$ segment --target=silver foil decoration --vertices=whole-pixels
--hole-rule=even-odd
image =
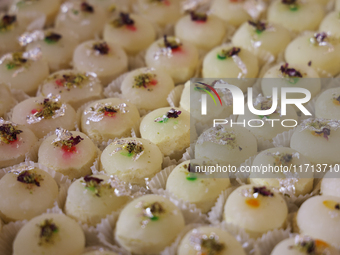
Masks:
[[[169,58],[173,57],[172,50],[170,47],[165,47],[165,46],[162,41],[159,45],[159,50],[154,53],[154,59],[157,60],[161,57],[163,56]],[[175,37],[170,37],[173,39],[177,42],[177,44],[181,45],[181,43],[180,39]]]
[[[18,41],[21,46],[25,46],[29,44],[30,43],[41,40],[43,40],[45,36],[44,32],[40,30],[36,30],[32,32],[26,32],[19,37],[18,40]]]
[[[197,11],[197,10],[201,11],[202,9],[204,10],[208,10],[212,1],[213,0],[186,0],[181,3],[182,12],[184,13],[190,11]]]
[[[233,131],[226,131],[224,127],[222,126],[215,126],[217,127],[210,128],[201,134],[197,141],[197,144],[202,144],[205,142],[210,142],[222,145],[228,145],[232,142],[235,142],[236,138],[237,137],[231,138],[234,136],[235,136]]]
[[[205,249],[202,246],[202,240],[209,240],[213,239],[217,242],[219,242],[219,236],[212,232],[209,236],[200,232],[198,229],[193,229],[190,235],[189,240],[190,245],[198,252],[204,252]]]
[[[55,131],[56,136],[57,134],[57,138],[55,138],[52,142],[52,144],[58,144],[60,142],[69,140],[72,136],[72,133],[65,129],[61,128],[57,128]]]
[[[295,185],[296,185],[299,180],[299,175],[296,171],[295,173],[289,172],[284,172],[284,176],[285,174],[286,178],[278,178],[279,183],[280,187],[277,191],[285,195],[289,195],[291,197],[295,195],[296,191]]]
[[[24,164],[25,165],[21,165],[10,171],[8,172],[11,173],[18,175],[25,171],[30,171],[35,169],[35,167],[26,165]]]
[[[298,160],[300,156],[298,152],[290,153],[282,153],[278,151],[276,152],[269,153],[271,152],[269,152],[264,155],[275,157],[276,156],[278,156],[286,154],[291,154],[293,158],[298,158]]]
[[[125,182],[119,179],[117,176],[111,175],[109,180],[107,182],[111,187],[115,189],[115,195],[119,197],[120,196],[128,196],[132,198],[136,198],[146,194],[148,193],[148,190],[145,188],[137,185],[133,185],[130,183]]]
[[[323,40],[329,38],[329,35],[326,33],[322,32],[320,33],[315,33],[310,39],[310,41],[313,45],[324,46],[328,47],[328,52],[332,52],[334,51],[334,47],[332,43],[328,41],[325,41]],[[317,35],[319,35],[324,33],[327,37],[323,39],[321,35],[321,39],[317,37],[319,36]]]
[[[38,117],[37,115],[38,111],[37,113],[31,114],[26,117],[26,120],[28,124],[32,124],[37,123],[43,120],[44,119],[43,115],[42,117]],[[56,119],[56,118],[64,116],[67,108],[66,104],[60,104],[60,108],[54,112],[54,114],[52,117],[52,119]],[[46,98],[47,99],[51,100],[53,102],[59,102],[60,100],[60,95],[53,96],[52,94],[48,94]],[[39,104],[43,103],[44,99],[43,98],[42,102],[36,102]]]
[[[136,139],[129,140],[123,139],[121,139],[114,142],[113,143],[113,144],[118,145],[122,145],[122,147],[120,147],[116,148],[113,152],[110,153],[110,157],[111,156],[115,154],[120,151],[124,150],[124,145],[127,145],[129,143],[135,143],[137,147],[138,146],[141,146],[143,149],[143,145],[142,142],[136,140]],[[134,155],[133,158],[134,161],[138,160],[144,153],[144,148],[141,152]]]
[[[0,126],[4,125],[5,124],[9,124],[13,126],[14,127],[16,127],[18,125],[14,123],[13,122],[4,120],[1,116],[0,118]]]
[[[244,2],[243,7],[246,11],[254,20],[258,19],[261,15],[266,9],[267,7],[265,2],[261,0],[248,0]]]
[[[218,87],[217,92],[221,92],[222,94],[221,98],[226,106],[232,106],[233,104],[233,96],[230,90],[226,88],[219,88]],[[212,84],[213,88],[216,84],[229,84],[228,82],[224,81],[221,79],[222,80],[217,80]]]
[[[261,105],[260,110],[262,109],[262,104],[265,104],[263,103],[270,105],[271,108],[272,104],[272,98],[271,96],[267,96],[265,97],[261,95],[263,94],[259,94],[255,99],[253,103],[254,108],[255,107],[259,105]],[[275,111],[272,113],[278,113],[282,118],[281,109],[279,105],[278,104],[277,107]],[[263,119],[264,120],[266,119],[266,115]]]
[[[84,112],[85,115],[90,115],[87,117],[86,124],[90,124],[90,121],[94,122],[98,122],[102,120],[104,118],[105,114],[104,112],[101,112],[99,111],[105,107],[112,107],[116,110],[118,111],[118,110],[122,113],[126,113],[129,111],[125,108],[128,106],[124,103],[122,103],[118,105],[114,106],[113,105],[112,103],[104,103],[106,104],[101,103],[97,103],[92,107],[90,107],[86,110]]]
[[[242,72],[238,74],[238,78],[242,78],[246,75],[248,71],[246,66],[239,56],[235,55],[233,55],[232,58],[235,63],[239,68],[241,71]]]
[[[78,22],[79,22],[82,20],[82,16],[80,15],[82,12],[80,7],[81,3],[80,1],[74,1],[72,2],[66,2],[63,4],[62,4],[60,9],[61,11],[61,13],[59,19],[61,20],[65,20],[67,16],[68,17],[72,20]]]
[[[29,59],[35,61],[39,60],[42,56],[41,48],[39,47],[35,47],[37,48],[34,48],[30,50],[23,53],[23,57],[27,59]]]
[[[318,132],[323,131],[324,128],[328,128],[332,130],[338,130],[336,129],[340,128],[340,120],[333,120],[318,118],[310,118],[305,120],[300,124],[301,128],[301,132],[302,131],[307,129],[311,131],[316,131]]]
[[[240,192],[240,194],[244,197],[252,198],[256,198],[258,197],[258,193],[254,193],[254,192],[253,188],[250,188],[246,189],[242,189]]]

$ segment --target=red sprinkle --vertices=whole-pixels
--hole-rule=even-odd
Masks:
[[[55,82],[58,86],[63,87],[64,85],[64,80],[62,79],[57,79]]]
[[[37,109],[33,109],[32,111],[31,109],[31,114],[34,114],[38,112],[38,110]]]
[[[126,28],[132,31],[136,31],[138,29],[133,25],[126,25]]]
[[[158,81],[156,79],[152,79],[154,80],[151,80],[150,85],[157,85]]]
[[[170,1],[166,0],[164,0],[164,4],[167,6],[170,6],[171,2],[170,4]]]

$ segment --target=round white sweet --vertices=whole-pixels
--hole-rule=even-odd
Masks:
[[[216,252],[220,255],[244,255],[246,254],[241,245],[232,235],[225,231],[219,228],[215,227],[205,226],[201,226],[203,227],[198,227],[188,232],[183,238],[177,249],[177,255],[197,255],[198,251],[202,254],[209,254],[209,252],[215,253]],[[214,245],[210,248],[209,244]]]
[[[153,1],[145,0],[136,0],[136,6],[140,15],[149,20],[153,23],[155,23],[163,27],[169,24],[174,24],[181,16],[181,9],[180,4],[181,4],[180,0]]]
[[[335,3],[335,9],[336,11],[340,10],[340,0],[336,0]]]
[[[103,249],[99,249],[99,250],[92,251],[83,253],[82,255],[120,255],[116,253],[115,252],[109,251]]]
[[[338,156],[340,152],[338,145],[340,141],[340,129],[336,129],[328,125],[329,120],[317,119],[309,119],[298,126],[291,137],[290,146],[293,150],[294,149],[309,159],[312,163],[319,164],[330,164],[339,163],[339,158]],[[330,135],[326,135],[329,130]]]
[[[303,255],[308,254],[308,245],[312,244],[315,245],[314,248],[317,252],[321,252],[325,254],[334,255],[339,255],[339,251],[338,251],[327,243],[321,240],[315,239],[310,238],[312,237],[305,236],[301,235],[303,236],[297,236],[293,238],[286,239],[277,244],[271,253],[271,255]]]
[[[81,178],[72,183],[68,190],[65,206],[65,211],[66,215],[84,224],[95,225],[101,222],[101,219],[105,218],[109,214],[120,209],[129,201],[129,197],[125,196],[117,196],[115,193],[115,188],[112,188],[110,181],[110,177],[105,175],[93,175]]]
[[[18,23],[16,15],[1,14],[0,17],[0,22],[2,25],[0,29],[0,42],[1,40],[0,49],[0,57],[6,53],[12,52],[19,51],[21,47],[17,40],[18,37],[23,33],[25,29],[22,25]]]
[[[242,163],[247,159],[257,153],[257,141],[254,135],[250,131],[245,128],[241,126],[236,126],[232,127],[226,126],[221,127],[213,127],[207,130],[200,135],[195,146],[195,158],[200,158],[214,161],[224,166],[228,166],[229,165],[238,167]]]
[[[321,94],[317,99],[315,103],[315,115],[317,118],[332,119],[336,119],[340,120],[340,115],[339,111],[340,107],[340,87],[336,88],[329,89],[321,93]]]
[[[43,255],[47,254],[52,255],[71,255],[82,254],[85,246],[85,236],[81,227],[77,222],[62,214],[43,214],[36,217],[31,220],[22,227],[16,236],[13,245],[13,254],[18,255],[25,255],[30,254]],[[42,230],[52,234],[40,237]]]
[[[249,176],[249,180],[251,184],[259,185],[281,189],[283,194],[299,196],[307,194],[311,192],[313,188],[314,175],[312,170],[307,168],[306,165],[310,164],[310,161],[293,149],[285,147],[279,147],[277,148],[271,148],[263,151],[256,156],[252,163],[252,166],[257,166],[259,170],[263,166],[268,167],[287,167],[288,171],[284,171],[261,173],[252,172]],[[297,167],[295,171],[293,166]],[[289,169],[293,169],[290,172]]]
[[[157,145],[165,156],[169,156],[173,158],[181,158],[186,149],[190,144],[190,114],[186,111],[179,108],[174,108],[166,107],[164,108],[160,108],[149,113],[144,117],[141,123],[140,128],[141,137],[148,140]],[[172,115],[176,115],[172,117]]]
[[[28,128],[22,125],[17,125],[13,123],[4,121],[0,118],[0,129],[1,127],[0,135],[0,168],[6,167],[21,163],[25,160],[27,153],[31,152],[35,153],[34,148],[38,140],[32,131]],[[6,128],[8,131],[8,127],[11,132],[5,132]]]
[[[232,45],[223,45],[215,48],[208,53],[205,57],[203,61],[203,65],[202,74],[204,78],[251,78],[256,78],[259,71],[259,67],[257,58],[254,54],[249,51],[242,48],[233,47]],[[246,80],[240,79],[235,85],[239,87],[244,91],[246,91],[248,87],[252,85],[253,83],[252,79],[248,81]]]
[[[7,83],[9,84],[11,88],[21,90],[28,94],[32,96],[36,93],[37,89],[40,84],[49,74],[49,69],[48,64],[42,57],[37,57],[36,59],[25,57],[25,53],[21,52],[14,53],[10,53],[3,56],[3,60],[0,64],[0,82]]]
[[[128,65],[128,59],[126,54],[123,49],[119,46],[112,43],[99,40],[90,40],[92,41],[87,41],[79,45],[75,50],[73,56],[73,63],[75,69],[83,72],[91,72],[95,73],[105,87],[107,85],[116,78],[123,73],[127,71]],[[96,49],[98,46],[99,50]]]
[[[276,229],[284,227],[288,213],[288,209],[284,198],[278,193],[262,187],[251,185],[243,185],[231,193],[224,207],[224,220],[228,223],[236,225],[244,229],[253,239],[261,236],[267,232]],[[254,188],[264,188],[266,193],[271,193],[272,196],[264,196],[259,192],[255,192]]]
[[[90,73],[86,73],[73,70],[62,70],[52,74],[45,80],[41,86],[39,95],[46,96],[51,93],[60,95],[62,101],[69,104],[76,110],[85,103],[102,98],[102,91],[103,89],[99,79],[95,75]]]
[[[310,63],[312,68],[316,69],[321,77],[325,76],[324,72],[331,74],[333,76],[339,73],[340,67],[340,60],[339,56],[340,52],[340,45],[334,37],[328,36],[324,37],[325,34],[321,33],[307,33],[300,36],[293,40],[287,47],[285,51],[285,58],[287,62],[293,66],[296,65],[307,65]],[[320,44],[317,40],[323,41]]]
[[[100,162],[100,169],[110,175],[114,175],[123,181],[136,184],[145,185],[145,179],[148,178],[150,179],[162,169],[163,156],[160,150],[156,145],[149,141],[141,138],[124,138],[111,143],[111,144],[106,147],[101,155]]]
[[[267,71],[266,72],[263,77],[264,79],[261,80],[261,88],[264,96],[272,96],[272,90],[274,87],[277,88],[278,94],[278,98],[281,98],[281,88],[290,87],[295,87],[304,88],[310,91],[311,95],[311,98],[315,97],[319,93],[321,89],[321,81],[317,72],[313,68],[306,65],[288,65],[286,69],[285,63],[281,63],[274,66]],[[301,74],[302,78],[291,76],[287,75],[286,73],[281,71],[282,66],[284,69],[282,70],[294,69]],[[299,93],[289,93],[288,98],[300,98],[304,96],[303,94]]]
[[[62,138],[62,136],[52,135],[46,138],[41,144],[39,148],[38,155],[38,162],[50,168],[67,176],[71,179],[80,177],[92,173],[90,168],[93,164],[98,154],[97,148],[93,142],[85,134],[75,131],[71,131],[69,137]],[[71,144],[69,147],[64,144],[68,141],[73,142],[72,137],[75,138],[79,135],[81,139],[79,143],[74,145]]]
[[[324,176],[321,183],[321,189],[320,193],[323,195],[328,196],[333,196],[340,197],[340,179],[336,177],[338,177],[338,173],[337,173],[333,170],[338,170],[335,168],[334,167],[332,171],[328,171]]]
[[[49,97],[35,97],[29,98],[23,101],[18,104],[13,108],[12,121],[21,125],[28,127],[38,138],[42,138],[50,132],[54,130],[59,127],[64,128],[68,130],[74,130],[76,122],[76,112],[71,106],[60,101],[59,98],[55,96]]]
[[[5,114],[10,111],[10,110],[14,105],[16,102],[9,88],[6,84],[2,83],[0,83],[0,117],[4,117]]]
[[[323,20],[320,25],[319,30],[327,32],[329,34],[338,38],[340,37],[340,29],[338,25],[338,24],[340,21],[339,16],[339,12],[337,11],[333,11],[335,12],[330,12]]]
[[[317,29],[325,14],[324,8],[319,4],[311,1],[307,2],[299,1],[295,4],[284,4],[281,0],[277,0],[272,2],[268,9],[267,16],[268,14],[268,21],[271,23],[276,23],[281,25],[285,27],[290,30],[297,32],[301,32],[307,30],[313,31]]]
[[[227,189],[231,185],[227,174],[224,175],[225,178],[215,178],[218,176],[210,175],[208,176],[204,173],[195,173],[195,165],[203,165],[203,160],[196,160],[191,160],[185,161],[177,166],[170,174],[167,180],[166,185],[166,190],[173,194],[178,198],[196,205],[197,208],[201,209],[202,213],[207,213],[214,205],[217,199],[223,190]]]
[[[180,39],[184,41],[189,41],[199,49],[206,50],[210,50],[215,47],[221,44],[223,39],[226,35],[226,31],[225,27],[223,23],[220,19],[216,17],[211,15],[207,15],[205,21],[199,20],[194,20],[191,15],[187,15],[180,19],[177,23],[175,27],[175,35]]]
[[[225,21],[226,25],[230,24],[231,25],[238,27],[239,26],[246,21],[251,19],[251,17],[247,12],[244,7],[244,0],[239,1],[225,0],[214,0],[211,6],[211,7],[210,11],[215,15],[221,19]]]
[[[87,106],[82,114],[81,119],[81,131],[88,135],[90,138],[100,142],[106,141],[110,139],[125,137],[130,137],[131,135],[132,129],[138,134],[140,120],[140,116],[137,108],[131,103],[125,100],[117,98],[108,98],[92,102],[92,103]]]
[[[55,201],[56,201],[58,194],[58,186],[55,180],[46,172],[37,168],[31,167],[26,165],[22,165],[13,168],[13,170],[2,177],[0,181],[0,190],[1,194],[0,205],[0,214],[5,221],[29,220],[45,212],[48,208],[52,208]]]
[[[292,105],[286,105],[286,115],[281,115],[282,108],[278,105],[274,113],[265,116],[257,115],[253,114],[249,109],[247,103],[245,106],[245,111],[244,115],[238,115],[237,122],[241,123],[245,122],[245,127],[255,135],[255,137],[259,139],[270,140],[277,136],[279,134],[294,128],[294,125],[298,123],[298,117],[296,112]],[[254,102],[254,108],[258,110],[266,110],[272,107],[272,99],[262,97],[263,102]],[[290,120],[284,123],[285,126],[281,125],[282,121],[288,119]],[[291,120],[297,121],[295,122]]]
[[[329,243],[337,245],[339,243],[340,225],[340,210],[338,209],[340,205],[340,198],[332,196],[316,196],[310,198],[303,203],[299,209],[297,213],[296,219],[299,230],[301,234],[308,235],[314,238],[320,239]]]
[[[138,109],[148,111],[157,109],[163,107],[169,106],[169,103],[167,102],[167,98],[171,91],[175,88],[174,83],[172,79],[169,74],[161,70],[148,68],[140,68],[133,71],[129,72],[123,81],[121,85],[121,89],[123,97],[129,100],[135,104]]]
[[[131,202],[122,210],[116,223],[115,238],[122,247],[131,252],[137,254],[156,254],[162,251],[166,247],[172,243],[185,225],[184,218],[181,211],[171,201],[164,197],[152,194],[143,196],[136,199]]]
[[[196,48],[192,43],[185,41],[181,42],[178,38],[174,37],[167,37],[167,40],[171,42],[174,41],[179,47],[172,49],[170,47],[166,47],[164,43],[165,39],[163,38],[156,41],[148,48],[145,56],[145,60],[148,67],[152,68],[160,69],[168,73],[173,79],[176,84],[183,83],[192,77],[198,64],[198,52]]]
[[[244,23],[235,33],[232,38],[232,43],[236,46],[251,50],[253,52],[257,55],[261,54],[261,51],[265,51],[270,53],[276,56],[288,45],[291,40],[291,36],[289,30],[282,26],[278,24],[269,24],[266,22],[257,22],[259,23],[249,21]]]
[[[77,40],[81,42],[95,38],[95,36],[101,35],[104,23],[105,23],[107,18],[107,14],[105,10],[81,1],[77,0],[75,1],[68,1],[61,5],[60,11],[56,19],[55,24],[55,28],[59,30],[63,34],[76,38]]]
[[[134,14],[128,14],[134,25],[128,25],[124,24],[121,17],[115,18],[108,23],[105,24],[103,33],[103,37],[105,41],[114,43],[120,46],[129,54],[134,55],[150,46],[156,38],[156,34],[155,30],[153,26],[149,21],[144,18]],[[127,13],[120,14],[123,15]]]
[[[58,32],[57,30],[53,29],[44,30],[41,40],[35,41],[29,44],[26,48],[26,50],[31,50],[38,47],[40,48],[44,59],[48,62],[50,72],[55,72],[62,69],[66,69],[71,67],[70,65],[71,59],[72,61],[73,52],[77,45],[78,44],[76,40]]]

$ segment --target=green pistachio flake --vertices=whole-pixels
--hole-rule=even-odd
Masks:
[[[31,170],[27,170],[20,173],[17,178],[17,181],[27,184],[32,184],[38,186],[36,187],[40,187],[40,182],[44,180],[42,176],[41,175],[36,173],[35,171]]]
[[[0,32],[3,32],[12,30],[16,22],[16,17],[15,15],[11,16],[13,15],[4,15],[0,20]]]
[[[54,237],[57,232],[58,234],[59,228],[53,223],[53,219],[46,219],[46,220],[41,223],[42,224],[36,225],[38,226],[40,230],[40,235],[39,233],[40,240],[39,245],[42,245],[48,243],[53,243],[53,237]]]
[[[202,238],[201,241],[201,247],[208,252],[205,253],[205,254],[210,255],[216,255],[225,248],[225,246],[224,244],[219,242],[214,236],[210,236],[206,239],[207,238]]]
[[[40,104],[43,106],[43,109],[35,113],[35,117],[40,118],[49,119],[53,117],[55,113],[55,111],[59,110],[61,107],[61,103],[59,102],[54,102],[51,100],[47,98]]]
[[[21,52],[17,52],[12,54],[12,60],[9,61],[6,65],[7,69],[9,70],[20,67],[27,63],[27,59],[23,58],[23,53]]]
[[[136,88],[140,88],[142,87],[147,88],[152,82],[156,75],[155,74],[147,73],[143,73],[134,77],[134,83],[133,88],[138,87]]]
[[[4,144],[9,144],[17,140],[17,135],[23,132],[24,131],[19,130],[12,124],[4,124],[0,126],[0,141],[6,143]]]

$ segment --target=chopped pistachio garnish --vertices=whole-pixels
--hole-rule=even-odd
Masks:
[[[57,232],[58,234],[59,229],[53,221],[53,219],[45,219],[42,223],[37,226],[40,228],[40,235],[39,233],[40,240],[39,245],[42,245],[48,243],[53,243],[53,237],[54,237]]]
[[[111,23],[114,27],[118,28],[126,25],[127,26],[133,26],[135,21],[130,18],[130,14],[122,12],[121,12],[119,16],[119,18],[113,20]]]
[[[5,14],[0,20],[0,32],[4,32],[7,31],[12,30],[16,22],[16,16],[14,15],[9,15]]]
[[[164,47],[169,48],[172,50],[177,49],[182,45],[181,41],[177,38],[173,37],[169,37],[166,35],[164,35],[163,38],[163,43]]]
[[[123,146],[117,148],[110,154],[111,156],[117,153],[118,152],[122,151],[122,153],[120,154],[124,155],[123,151],[126,151],[127,153],[126,157],[127,156],[131,157],[132,156],[134,161],[135,161],[140,157],[142,156],[144,152],[144,148],[143,144],[139,141],[135,140],[129,140],[122,139],[115,141],[114,144],[121,145]]]
[[[90,13],[94,13],[94,9],[93,6],[90,5],[86,2],[82,2],[81,5],[81,11],[84,12]]]
[[[237,56],[241,50],[241,49],[237,47],[233,47],[232,49],[228,50],[224,50],[224,49],[219,53],[218,53],[217,57],[222,60],[230,58],[234,56]]]
[[[33,170],[26,170],[21,172],[20,172],[17,178],[17,181],[27,184],[30,184],[35,185],[38,187],[40,187],[40,182],[44,180],[42,176],[39,174],[38,174]]]
[[[62,37],[61,35],[53,32],[48,33],[45,37],[44,40],[44,41],[49,44],[53,44],[59,41]]]
[[[201,247],[205,250],[207,255],[216,255],[225,248],[225,245],[217,240],[215,237],[210,235],[209,237],[203,238],[201,240]]]
[[[143,210],[143,216],[147,217],[148,218],[153,221],[154,221],[158,220],[161,215],[165,213],[165,209],[163,208],[162,204],[158,202],[153,202],[155,203],[147,204],[146,204],[142,206]]]
[[[173,108],[169,110],[166,114],[161,117],[159,117],[154,120],[154,122],[161,123],[165,123],[171,118],[178,118],[181,113],[181,111],[178,111]]]
[[[142,73],[134,77],[134,83],[133,88],[140,88],[142,87],[147,88],[151,85],[156,85],[157,81],[155,79],[156,75],[151,73]]]
[[[295,11],[298,10],[299,6],[298,5],[297,0],[281,0],[281,4],[282,3],[286,5],[288,5],[288,6],[291,11]]]
[[[221,141],[225,142],[225,146],[226,144],[228,148],[232,149],[236,147],[237,147],[236,137],[234,133],[232,132],[221,132],[221,131],[216,133],[216,139]]]
[[[23,52],[14,52],[16,53],[12,53],[12,57],[10,61],[6,64],[7,69],[10,70],[12,69],[21,67],[26,64],[28,60],[25,58],[23,58]]]
[[[252,28],[253,26],[257,34],[261,34],[262,32],[266,30],[266,23],[261,21],[248,21],[248,24],[252,26]]]
[[[208,15],[205,13],[201,13],[192,11],[191,10],[190,15],[192,21],[197,21],[206,22],[208,18]]]
[[[95,43],[93,46],[93,50],[97,51],[100,55],[107,55],[109,53],[110,49],[107,43],[105,42],[101,42],[99,43]]]
[[[99,178],[88,175],[85,175],[83,183],[85,184],[85,188],[93,192],[95,196],[100,197],[103,188],[111,188],[111,185],[108,183],[103,183],[104,180]]]
[[[97,122],[101,121],[104,117],[104,116],[111,117],[115,116],[118,112],[123,113],[125,113],[129,111],[125,108],[128,106],[124,103],[117,105],[113,105],[110,103],[106,103],[104,104],[100,103],[96,103],[94,106],[89,108],[89,110],[85,110],[84,114],[86,115],[90,114],[90,115],[87,119],[86,124],[87,124],[91,123],[89,121]]]
[[[89,79],[86,75],[78,73],[79,74],[66,74],[62,75],[62,78],[60,79],[55,80],[55,81],[58,86],[62,86],[67,88],[70,89],[73,87],[80,87],[81,84]]]
[[[84,139],[79,136],[73,137],[72,133],[62,128],[57,128],[55,132],[57,136],[57,138],[52,141],[52,144],[55,146],[60,147],[64,150],[68,151],[75,152],[75,146],[80,143]]]
[[[0,142],[3,142],[7,144],[11,144],[9,143],[14,142],[17,140],[17,135],[23,132],[23,131],[17,129],[15,124],[9,123],[5,123],[7,124],[2,124],[0,127]]]
[[[50,98],[45,98],[42,103],[39,104],[43,106],[43,108],[42,109],[34,114],[37,117],[48,119],[52,118],[53,114],[54,116],[55,111],[59,110],[61,108],[61,104],[60,102],[56,102],[49,99]]]
[[[293,159],[293,155],[288,153],[280,153],[280,154],[273,156],[275,160],[274,165],[289,165],[287,164],[291,163],[292,159]]]

